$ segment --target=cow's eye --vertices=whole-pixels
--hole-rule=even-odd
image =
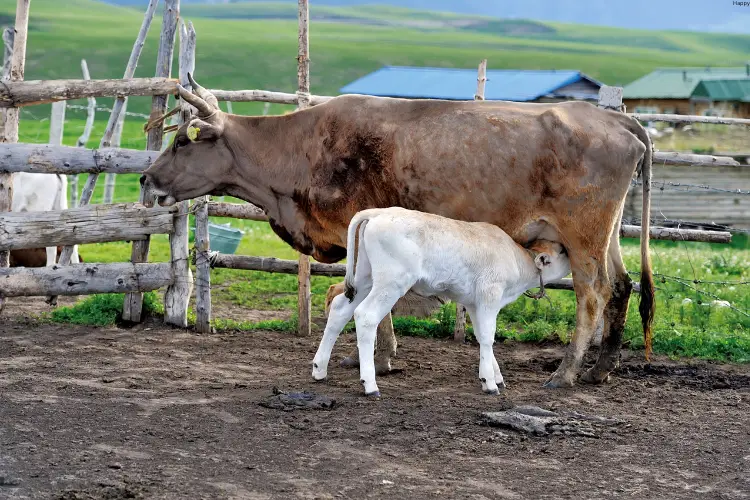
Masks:
[[[175,138],[174,145],[175,149],[178,148],[185,146],[190,143],[190,139],[186,136],[184,135],[180,135]]]

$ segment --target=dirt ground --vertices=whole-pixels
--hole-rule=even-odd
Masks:
[[[467,498],[471,499],[520,498],[750,498],[750,367],[656,360],[647,366],[639,354],[623,353],[623,366],[608,385],[552,391],[540,387],[562,356],[561,346],[497,345],[495,350],[509,388],[499,397],[483,395],[477,377],[478,347],[443,341],[401,337],[395,367],[404,371],[378,379],[383,398],[373,401],[362,396],[357,372],[338,367],[338,359],[354,345],[353,334],[343,335],[336,347],[328,382],[314,383],[309,374],[318,339],[268,332],[199,335],[150,322],[131,329],[43,325],[5,317],[0,324],[0,498],[89,499],[157,498],[164,499]],[[601,430],[596,438],[567,435],[531,436],[483,424],[480,413],[523,404],[616,418],[624,423]],[[334,409],[284,411],[260,406],[276,386],[283,391],[309,390],[335,399]]]

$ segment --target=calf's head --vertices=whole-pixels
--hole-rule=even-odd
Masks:
[[[228,116],[219,109],[216,97],[199,85],[188,75],[192,88],[192,92],[178,85],[179,97],[197,109],[197,114],[179,128],[170,147],[166,149],[144,173],[140,180],[145,192],[148,205],[155,196],[160,205],[168,206],[180,201],[216,192],[229,177],[234,165],[234,158],[225,137]]]
[[[536,267],[542,274],[542,278],[546,282],[557,280],[567,276],[570,272],[570,264],[568,255],[566,250],[560,243],[552,241],[539,239],[532,242],[528,247],[534,259],[534,263]]]

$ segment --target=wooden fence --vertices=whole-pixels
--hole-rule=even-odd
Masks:
[[[5,297],[36,295],[73,295],[112,292],[127,292],[123,313],[125,320],[140,321],[142,305],[142,292],[168,286],[165,298],[166,323],[187,327],[187,310],[193,279],[188,260],[188,212],[194,212],[196,219],[196,239],[195,243],[197,330],[210,332],[210,267],[218,267],[299,274],[300,335],[310,333],[309,275],[342,276],[344,266],[312,263],[306,255],[295,261],[212,253],[208,236],[208,216],[218,216],[267,221],[265,214],[254,205],[211,202],[206,196],[194,201],[192,210],[185,201],[173,207],[146,209],[142,193],[139,203],[88,206],[99,174],[141,173],[158,157],[163,138],[163,126],[154,127],[149,133],[147,152],[110,147],[128,95],[153,96],[152,117],[165,114],[168,95],[175,93],[177,82],[170,74],[175,35],[180,28],[179,82],[189,87],[186,75],[195,68],[195,32],[189,24],[179,23],[179,0],[165,0],[155,78],[135,79],[133,75],[158,2],[150,0],[122,80],[68,80],[23,82],[23,69],[30,0],[17,0],[16,32],[10,64],[10,74],[0,94],[0,109],[7,117],[0,154],[5,159],[0,168],[0,227],[8,228],[0,234],[0,309]],[[53,145],[16,144],[18,107],[35,104],[104,96],[117,97],[99,149]],[[40,213],[10,213],[12,175],[16,172],[89,174],[78,207],[64,211]],[[293,94],[255,90],[233,91],[212,90],[218,99],[230,102],[259,101],[297,105],[301,108],[321,104],[331,97],[309,95],[308,0],[299,0],[298,92]],[[103,264],[90,263],[69,265],[71,245],[105,241],[133,241],[131,263]],[[7,252],[11,249],[30,248],[53,245],[67,245],[58,265],[39,269],[7,269]],[[657,152],[654,161],[672,164],[736,168],[740,163],[729,157]],[[652,227],[651,238],[689,241],[730,242],[731,234],[723,232]],[[151,234],[170,234],[171,257],[168,263],[147,263]],[[680,121],[727,123],[727,119],[679,116]],[[638,238],[641,227],[622,225],[621,236]],[[675,121],[675,115],[639,116],[639,119]],[[571,280],[563,280],[549,287],[571,289]],[[618,108],[621,104],[621,96],[602,105]],[[613,88],[605,87],[602,95],[611,100]],[[481,98],[482,76],[480,67],[477,96]],[[750,120],[731,120],[732,124],[750,125]],[[187,107],[179,114],[183,120],[187,117]]]

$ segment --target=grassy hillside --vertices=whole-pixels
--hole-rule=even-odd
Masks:
[[[579,69],[608,84],[625,84],[659,66],[692,65],[743,64],[750,52],[750,37],[691,33],[649,32],[574,25],[532,23],[430,13],[383,7],[333,8],[313,7],[313,16],[337,15],[338,22],[314,21],[311,26],[312,90],[319,93],[336,93],[341,86],[383,65],[424,65],[454,67],[474,67],[481,58],[489,58],[490,68],[564,68]],[[207,86],[231,89],[252,88],[292,91],[296,83],[296,22],[293,18],[293,5],[257,3],[203,6],[184,5],[184,16],[193,20],[198,34],[197,75]],[[80,76],[79,59],[87,58],[93,78],[120,77],[142,18],[140,10],[88,0],[66,0],[64,9],[58,0],[35,0],[32,5],[28,48],[27,79],[74,77]],[[159,23],[156,19],[137,72],[138,76],[153,75]],[[14,14],[15,1],[0,0],[0,19],[10,22]],[[146,111],[147,103],[142,99],[133,101],[131,109]],[[257,112],[260,106],[246,105],[235,108],[241,112]],[[275,19],[258,19],[266,14]]]

